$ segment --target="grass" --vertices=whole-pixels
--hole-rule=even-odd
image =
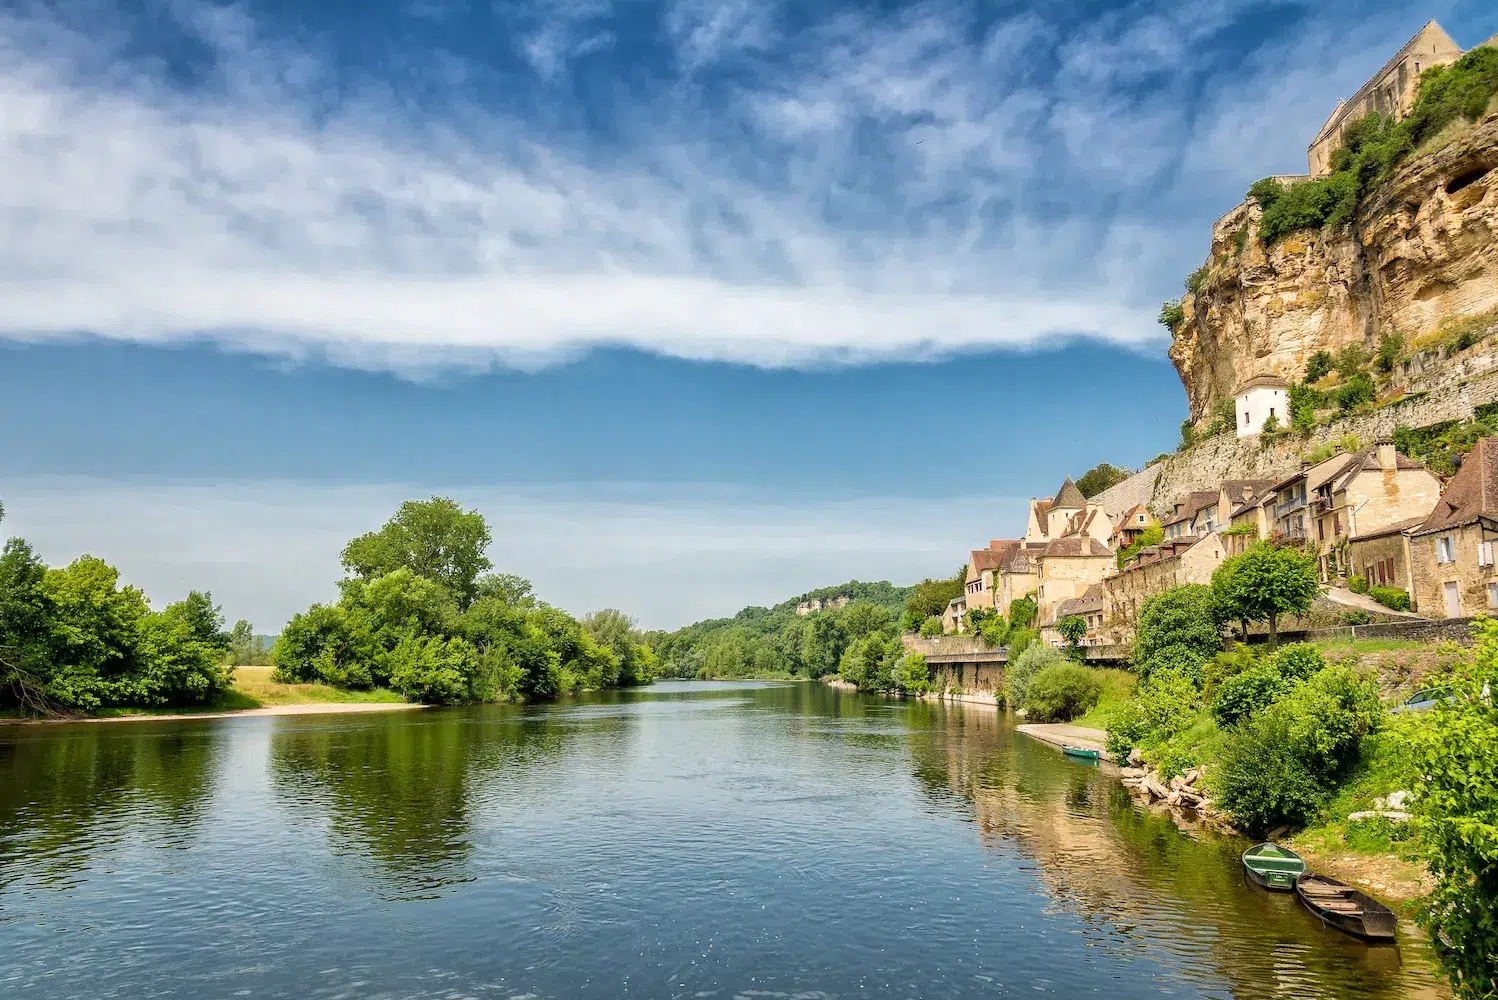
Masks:
[[[235,681],[229,690],[207,703],[187,706],[151,707],[128,706],[104,708],[89,714],[92,718],[124,718],[136,716],[175,715],[242,711],[269,707],[314,704],[404,703],[404,699],[394,692],[383,688],[360,691],[339,689],[325,684],[290,684],[275,682],[270,678],[274,668],[267,666],[243,666],[235,668]],[[0,710],[0,718],[16,719],[31,718],[17,709]]]
[[[1096,672],[1102,683],[1102,695],[1097,705],[1084,715],[1072,721],[1072,725],[1105,730],[1108,718],[1117,706],[1128,700],[1133,694],[1137,685],[1137,677],[1132,671],[1114,668],[1096,668]]]
[[[1335,637],[1313,641],[1312,645],[1323,652],[1350,653],[1358,655],[1375,652],[1398,651],[1428,648],[1430,644],[1409,640],[1387,639],[1353,639],[1349,637]]]
[[[339,689],[329,685],[316,683],[302,684],[279,683],[271,679],[273,667],[237,667],[233,686],[226,696],[255,703],[236,706],[251,708],[305,704],[398,703],[405,701],[401,696],[387,689],[376,688],[365,691]]]

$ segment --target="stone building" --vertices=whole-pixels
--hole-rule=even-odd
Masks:
[[[1464,617],[1498,608],[1498,571],[1494,557],[1498,533],[1498,438],[1483,438],[1477,444],[1446,488],[1435,508],[1423,522],[1408,533],[1411,585],[1412,610],[1429,617]]]
[[[1400,589],[1413,594],[1414,586],[1411,571],[1409,531],[1419,527],[1426,519],[1422,517],[1399,522],[1377,529],[1360,532],[1349,537],[1347,552],[1347,567],[1350,573],[1362,576],[1370,586]]]
[[[1005,554],[998,573],[998,588],[995,598],[995,609],[1007,619],[1010,615],[1012,601],[1037,593],[1040,582],[1040,556],[1048,543],[1023,541]]]
[[[1106,627],[1109,639],[1115,642],[1130,642],[1136,627],[1140,607],[1146,599],[1172,587],[1188,583],[1210,584],[1213,573],[1224,558],[1223,535],[1215,532],[1202,537],[1184,536],[1145,548],[1124,567],[1107,576],[1104,581],[1106,600]]]
[[[1348,455],[1340,468],[1316,488],[1309,498],[1311,515],[1315,524],[1314,540],[1323,583],[1354,574],[1359,562],[1351,557],[1350,540],[1355,535],[1369,536],[1391,527],[1421,521],[1434,509],[1441,494],[1441,482],[1421,464],[1401,454],[1388,442]],[[1387,552],[1374,561],[1387,579],[1392,568],[1379,562],[1388,558]],[[1406,589],[1406,584],[1380,584]]]
[[[1056,620],[1058,606],[1064,602],[1081,597],[1092,585],[1100,583],[1115,565],[1115,556],[1106,545],[1084,533],[1051,540],[1041,554],[1038,561],[1040,570],[1037,590],[1038,620],[1042,626],[1053,625]]]
[[[994,609],[996,605],[995,597],[999,589],[999,576],[1004,558],[1012,549],[1022,544],[1020,540],[992,540],[987,548],[971,551],[965,581],[964,598],[968,609],[977,608]]]
[[[1041,641],[1054,646],[1064,645],[1066,641],[1056,626],[1062,619],[1073,616],[1082,618],[1086,626],[1086,631],[1078,644],[1082,646],[1094,646],[1106,644],[1105,626],[1107,605],[1107,590],[1104,584],[1092,584],[1080,597],[1061,602],[1056,609],[1054,621],[1041,629]]]
[[[1436,22],[1431,20],[1349,99],[1340,102],[1310,144],[1307,152],[1311,176],[1323,176],[1331,172],[1333,153],[1341,146],[1346,128],[1372,112],[1402,120],[1412,108],[1418,95],[1420,77],[1425,70],[1454,62],[1465,53]]]

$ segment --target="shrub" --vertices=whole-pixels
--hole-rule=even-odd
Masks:
[[[1272,663],[1265,663],[1250,670],[1225,679],[1218,689],[1212,705],[1212,714],[1222,727],[1231,728],[1274,702],[1287,688],[1287,680]]]
[[[1368,352],[1362,344],[1354,342],[1347,344],[1340,348],[1336,354],[1334,363],[1336,371],[1344,381],[1350,380],[1365,371],[1369,358]]]
[[[1025,653],[1035,642],[1039,635],[1034,629],[1019,628],[1010,628],[1005,643],[1010,661],[1014,661]]]
[[[1375,366],[1378,371],[1386,374],[1391,373],[1405,346],[1404,336],[1396,331],[1384,335],[1380,339],[1375,359]]]
[[[1093,669],[1072,662],[1048,666],[1041,670],[1030,680],[1024,705],[1029,719],[1042,722],[1067,722],[1087,712],[1096,705],[1101,695],[1101,682]]]
[[[1005,645],[1009,632],[1008,624],[1001,618],[995,617],[984,622],[978,629],[979,636],[985,643],[991,647],[997,648]]]
[[[1370,589],[1369,594],[1375,601],[1393,610],[1405,612],[1409,611],[1411,607],[1410,597],[1407,591],[1397,588],[1381,587],[1375,586]]]
[[[1269,661],[1282,676],[1292,681],[1308,679],[1326,667],[1327,663],[1318,649],[1308,643],[1297,643],[1282,647],[1271,656]]]
[[[462,638],[444,639],[440,637],[419,638],[411,637],[401,640],[389,656],[391,667],[390,686],[409,701],[427,704],[459,704],[468,700],[470,681],[477,665],[478,655],[474,647]]]
[[[1330,397],[1337,407],[1346,412],[1363,403],[1370,402],[1374,399],[1374,387],[1371,375],[1366,372],[1360,372],[1342,385],[1331,391]]]
[[[1436,883],[1420,919],[1433,936],[1449,944],[1440,953],[1458,995],[1476,998],[1498,995],[1498,848],[1498,783],[1493,780],[1493,761],[1498,758],[1498,636],[1498,621],[1484,620],[1476,628],[1478,643],[1471,661],[1460,662],[1447,679],[1457,697],[1432,711],[1428,722],[1411,730],[1412,772],[1421,776],[1413,809],[1420,850]]]
[[[1215,656],[1204,668],[1204,694],[1210,698],[1221,684],[1228,679],[1253,669],[1259,665],[1260,659],[1253,648],[1243,643],[1235,643],[1231,648]]]
[[[1222,650],[1221,631],[1221,605],[1211,587],[1197,584],[1187,584],[1172,588],[1145,600],[1140,609],[1133,655],[1136,670],[1145,681],[1157,670],[1183,670],[1200,685],[1203,665]]]
[[[894,678],[897,687],[903,692],[909,694],[918,694],[927,692],[930,688],[930,675],[925,656],[917,653],[904,655],[899,661]]]
[[[1316,425],[1316,410],[1325,404],[1323,394],[1303,383],[1296,383],[1290,387],[1288,397],[1292,429],[1303,435],[1309,435]]]
[[[1318,381],[1334,369],[1334,361],[1332,355],[1327,350],[1319,350],[1312,354],[1308,361],[1304,378],[1304,382],[1309,385]]]
[[[1200,707],[1200,695],[1195,679],[1180,671],[1163,670],[1154,674],[1142,684],[1134,698],[1120,706],[1108,720],[1106,750],[1117,760],[1124,760],[1133,748],[1145,749],[1163,744],[1192,725]]]
[[[1289,692],[1239,725],[1226,744],[1212,779],[1220,803],[1239,825],[1255,832],[1284,823],[1302,824],[1311,819],[1324,802],[1335,779],[1356,760],[1362,738],[1379,727],[1382,711],[1376,684],[1347,667],[1324,668],[1308,680],[1291,686]]]
[[[919,633],[922,637],[931,638],[942,635],[944,631],[943,620],[938,616],[932,616],[925,619],[921,624]]]
[[[1342,625],[1347,626],[1355,626],[1369,624],[1372,620],[1371,614],[1367,611],[1360,608],[1356,608],[1343,613],[1340,620]]]
[[[1157,321],[1172,332],[1184,322],[1184,311],[1180,299],[1173,299],[1164,302],[1157,317]]]
[[[1009,611],[1009,622],[1011,629],[1027,629],[1034,623],[1037,612],[1037,603],[1033,597],[1028,596],[1011,601]]]
[[[1047,645],[1037,643],[1030,646],[1015,658],[1011,659],[1006,670],[1005,684],[1008,703],[1016,709],[1026,707],[1029,688],[1035,676],[1045,668],[1068,662],[1067,657],[1059,650]]]
[[[1194,295],[1199,294],[1205,283],[1210,273],[1210,266],[1205,264],[1189,274],[1185,281],[1185,287],[1188,292]]]
[[[1360,575],[1354,575],[1348,578],[1348,589],[1357,594],[1366,596],[1369,592],[1369,584],[1366,578]]]

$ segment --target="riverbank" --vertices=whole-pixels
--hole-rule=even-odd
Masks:
[[[1281,841],[1300,853],[1313,868],[1356,886],[1376,897],[1409,911],[1411,905],[1434,889],[1434,880],[1424,867],[1397,854],[1359,851],[1332,834],[1335,823],[1324,827],[1309,828]],[[1242,836],[1225,818],[1211,811],[1205,812],[1152,795],[1137,781],[1123,781],[1137,799],[1150,810],[1167,812],[1181,826],[1192,829],[1207,829],[1226,836]],[[1017,732],[1059,748],[1070,746],[1102,750],[1106,739],[1106,731],[1087,727],[1067,724],[1023,724],[1016,727]],[[1125,771],[1109,768],[1122,782]]]
[[[92,714],[51,717],[0,716],[0,724],[42,724],[80,722],[113,722],[212,719],[233,717],[391,711],[421,708],[419,704],[409,703],[394,692],[381,688],[359,691],[344,690],[324,684],[281,683],[272,679],[274,668],[267,666],[243,666],[235,668],[235,679],[230,688],[213,701],[203,705],[164,709],[110,707]]]

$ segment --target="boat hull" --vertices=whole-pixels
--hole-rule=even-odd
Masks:
[[[1328,877],[1306,873],[1296,880],[1296,894],[1301,903],[1325,924],[1359,939],[1371,942],[1392,942],[1396,940],[1397,918],[1386,906],[1350,886]],[[1339,912],[1339,905],[1347,912]]]
[[[1241,859],[1246,876],[1253,883],[1271,891],[1294,891],[1297,879],[1306,869],[1305,863],[1299,856],[1288,850],[1271,844],[1258,844],[1244,852]]]
[[[1089,749],[1073,747],[1063,747],[1063,752],[1068,756],[1079,759],[1095,761],[1100,759],[1100,751]]]

